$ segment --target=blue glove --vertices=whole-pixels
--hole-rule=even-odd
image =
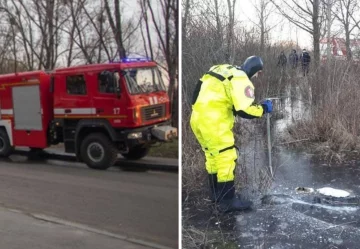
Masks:
[[[265,100],[261,102],[261,104],[264,110],[264,113],[271,113],[273,109],[273,106],[271,100]]]

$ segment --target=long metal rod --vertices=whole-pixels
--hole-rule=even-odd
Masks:
[[[267,137],[268,153],[269,167],[271,175],[271,177],[275,176],[273,175],[272,158],[272,150],[271,133],[270,115],[270,113],[268,113],[266,114],[267,124]],[[279,100],[283,98],[288,98],[286,97],[269,97],[264,99],[265,100]]]
[[[271,149],[272,149],[271,139],[271,135],[270,118],[270,113],[267,113],[267,136],[268,152],[269,168],[270,169],[271,177],[273,177],[272,158],[272,153]]]

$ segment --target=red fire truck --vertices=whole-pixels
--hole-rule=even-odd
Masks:
[[[66,153],[75,153],[78,160],[86,163],[90,168],[99,169],[106,169],[113,165],[120,154],[129,159],[139,159],[147,155],[151,145],[159,141],[168,141],[177,136],[177,129],[170,125],[171,115],[169,98],[159,70],[155,62],[145,59],[125,59],[109,63],[84,65],[58,69],[50,72],[42,71],[34,71],[0,75],[0,156],[5,157],[9,156],[16,146],[26,146],[33,150],[40,150],[63,142]]]

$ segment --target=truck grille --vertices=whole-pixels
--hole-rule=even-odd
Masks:
[[[163,104],[159,105],[155,105],[148,107],[143,107],[141,110],[141,116],[143,121],[148,121],[157,119],[162,118],[165,116],[165,105]]]

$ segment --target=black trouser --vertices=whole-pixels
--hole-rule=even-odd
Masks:
[[[302,66],[302,68],[304,76],[309,73],[309,63],[303,63]]]

